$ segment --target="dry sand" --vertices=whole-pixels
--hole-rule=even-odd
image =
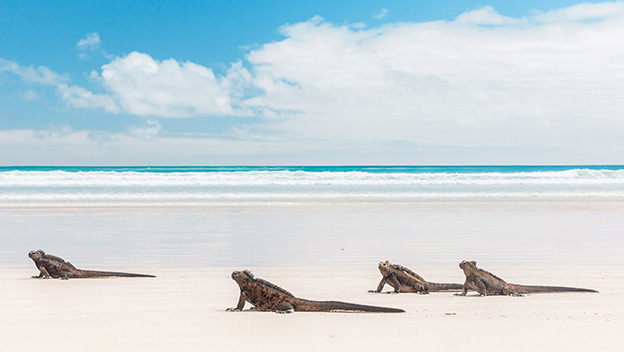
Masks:
[[[0,351],[30,351],[34,348],[49,351],[266,351],[270,350],[309,351],[327,350],[356,351],[388,350],[399,351],[598,351],[620,351],[624,342],[624,274],[621,267],[568,267],[559,269],[495,267],[480,263],[487,269],[513,283],[577,286],[598,289],[600,294],[573,293],[530,295],[523,297],[456,297],[451,293],[434,293],[424,296],[416,294],[373,294],[366,291],[377,287],[380,277],[374,266],[363,268],[313,268],[287,267],[251,268],[257,276],[278,284],[300,297],[321,300],[331,299],[359,303],[404,308],[405,314],[307,313],[280,314],[250,311],[226,312],[225,308],[235,306],[238,299],[238,287],[229,277],[232,268],[149,270],[131,269],[136,272],[150,272],[158,275],[157,279],[104,279],[42,280],[30,279],[36,272],[34,267],[0,267]],[[462,282],[463,278],[459,268],[411,268],[432,281]]]

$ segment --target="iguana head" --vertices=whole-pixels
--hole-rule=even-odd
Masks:
[[[464,261],[460,262],[459,267],[464,270],[470,269],[474,269],[478,268],[476,266],[477,262],[475,261],[470,261],[462,260]]]
[[[381,273],[385,276],[391,269],[391,265],[388,260],[384,262],[379,262],[378,267]]]
[[[30,258],[34,260],[38,260],[42,258],[45,254],[46,253],[42,250],[31,250],[28,255]]]
[[[250,280],[254,278],[254,276],[249,270],[246,270],[242,271],[233,271],[231,275],[232,279],[238,283],[240,284],[241,283],[247,280]]]

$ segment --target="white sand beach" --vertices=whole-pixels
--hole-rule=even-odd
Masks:
[[[30,351],[34,343],[49,351],[200,351],[295,350],[299,351],[338,350],[376,350],[391,349],[397,351],[429,350],[438,351],[462,350],[467,351],[559,351],[617,350],[624,340],[624,277],[621,271],[611,267],[585,267],[572,264],[549,272],[534,266],[526,270],[515,267],[486,267],[512,283],[564,285],[598,289],[600,294],[575,293],[537,294],[521,297],[455,297],[452,293],[412,294],[374,294],[366,291],[375,288],[381,276],[374,267],[348,269],[337,267],[306,268],[268,267],[249,268],[258,276],[286,288],[297,296],[317,300],[335,300],[402,308],[407,312],[403,314],[342,313],[314,313],[298,312],[287,314],[248,311],[249,303],[243,312],[225,312],[226,307],[234,307],[238,299],[238,286],[229,277],[231,271],[225,268],[189,269],[160,269],[150,271],[159,277],[155,279],[104,279],[46,280],[28,279],[37,270],[33,267],[4,267],[0,269],[0,308],[1,351]],[[420,274],[432,281],[461,282],[462,272],[453,268],[420,268]]]

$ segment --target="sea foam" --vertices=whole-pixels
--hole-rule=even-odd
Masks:
[[[62,169],[42,170],[0,170],[0,205],[7,206],[12,204],[29,205],[72,204],[93,205],[110,204],[114,205],[133,204],[172,204],[292,202],[394,202],[463,201],[598,200],[624,201],[624,169],[618,168],[593,169],[587,168],[573,168],[558,170],[521,168],[468,172],[464,169],[438,167],[434,173],[420,168],[361,168],[285,169],[247,168],[240,170],[229,168],[223,170],[184,168],[163,171],[150,169],[110,170],[91,169],[71,170]]]
[[[561,184],[579,185],[586,184],[624,184],[624,170],[600,170],[575,169],[563,171],[535,172],[518,172],[504,173],[498,172],[476,173],[374,173],[356,171],[344,172],[266,171],[226,172],[183,172],[161,173],[101,171],[82,172],[52,171],[14,171],[0,172],[0,187],[20,186],[25,187],[82,186],[180,186],[257,185],[403,185],[509,185],[534,184],[538,185]]]

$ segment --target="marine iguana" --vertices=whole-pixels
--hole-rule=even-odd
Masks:
[[[47,254],[42,250],[33,250],[29,252],[28,256],[34,261],[37,268],[40,272],[38,276],[32,276],[32,278],[38,278],[47,279],[51,277],[65,280],[69,278],[87,278],[110,277],[157,277],[152,275],[151,275],[117,272],[112,272],[85,270],[77,269],[75,266],[59,257]]]
[[[369,290],[369,292],[373,292],[380,293],[382,290],[386,283],[394,288],[394,293],[407,292],[416,292],[422,294],[427,294],[430,292],[453,291],[458,291],[462,290],[463,286],[462,284],[447,283],[436,283],[427,281],[419,275],[404,266],[389,263],[389,261],[379,262],[378,266],[379,270],[383,276],[376,290]]]
[[[478,292],[480,296],[497,295],[524,296],[522,294],[539,293],[574,292],[588,292],[599,293],[596,290],[570,287],[548,286],[528,286],[508,283],[495,275],[476,266],[476,261],[467,261],[463,260],[459,265],[466,277],[462,292],[456,295],[461,296],[465,296],[468,290],[473,290]]]
[[[336,311],[357,312],[396,313],[402,313],[406,311],[400,309],[372,306],[349,303],[334,301],[314,301],[295,297],[295,296],[286,290],[276,285],[262,279],[256,278],[249,270],[243,271],[234,271],[231,275],[232,279],[240,286],[240,296],[236,308],[229,308],[225,311],[241,311],[244,307],[246,301],[252,304],[256,309],[264,311],[272,311],[280,313],[290,313],[294,311],[323,312],[332,312]]]

